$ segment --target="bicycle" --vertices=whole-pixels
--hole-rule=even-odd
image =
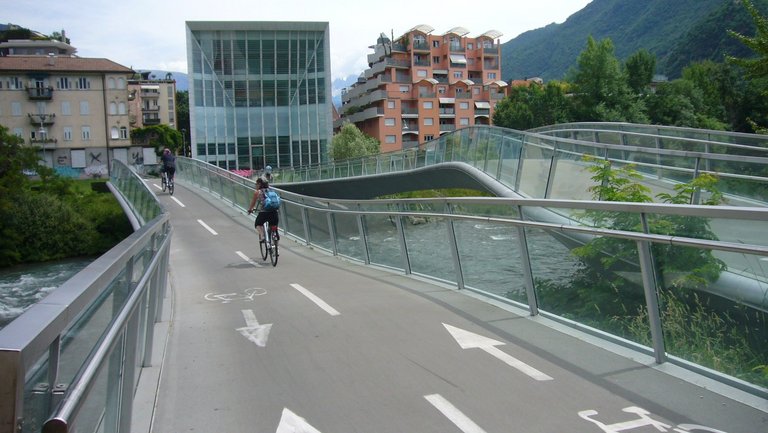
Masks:
[[[271,226],[268,221],[263,224],[265,236],[264,242],[260,242],[260,251],[263,260],[267,260],[268,255],[273,267],[276,266],[278,259],[278,243],[279,239],[278,228],[277,226]]]
[[[161,178],[162,190],[164,192],[168,189],[169,194],[173,196],[174,188],[174,181],[172,178],[168,180],[167,174],[164,170],[161,174]]]

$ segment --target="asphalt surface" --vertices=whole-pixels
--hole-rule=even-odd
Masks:
[[[656,366],[653,359],[574,331],[540,317],[448,287],[374,267],[352,263],[308,247],[283,235],[278,266],[260,260],[253,217],[179,182],[173,198],[148,182],[169,210],[174,231],[171,245],[169,291],[156,332],[152,365],[143,370],[134,405],[133,432],[279,433],[414,432],[434,433],[589,432],[705,432],[756,433],[768,431],[768,402],[669,365]]]

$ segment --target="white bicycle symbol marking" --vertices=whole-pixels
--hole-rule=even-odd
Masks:
[[[256,296],[265,295],[267,291],[261,288],[250,288],[244,290],[243,293],[229,293],[225,294],[209,293],[204,296],[206,300],[225,303],[229,303],[235,301],[253,301]]]
[[[726,433],[726,432],[708,427],[694,424],[680,424],[673,428],[672,426],[655,420],[650,417],[651,413],[641,407],[631,406],[621,410],[627,413],[633,413],[639,416],[638,419],[612,424],[605,424],[590,417],[599,414],[594,410],[587,410],[578,412],[578,415],[582,418],[593,423],[602,429],[605,433],[616,433],[641,427],[650,426],[661,432],[668,432],[670,428],[677,433],[705,432],[718,433]]]

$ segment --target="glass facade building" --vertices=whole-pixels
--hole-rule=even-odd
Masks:
[[[311,164],[327,160],[327,148],[332,136],[332,110],[329,41],[329,26],[327,22],[227,22],[187,21],[186,28],[189,87],[189,103],[192,157],[231,170],[260,169],[267,165],[285,167]]]

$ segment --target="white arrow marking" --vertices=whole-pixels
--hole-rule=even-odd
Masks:
[[[485,433],[485,431],[464,414],[461,411],[439,394],[425,395],[424,398],[428,401],[460,429],[463,433]]]
[[[534,379],[540,381],[553,380],[553,378],[541,372],[495,347],[496,346],[506,344],[486,337],[443,323],[445,327],[458,343],[462,349],[478,348],[499,359],[514,368],[515,368]]]
[[[307,423],[305,419],[297,415],[288,409],[284,407],[282,414],[276,433],[321,433],[321,432]]]
[[[205,228],[211,233],[214,235],[215,235],[219,234],[201,220],[199,219],[196,221],[203,226]]]
[[[329,314],[333,316],[340,315],[340,313],[324,301],[299,284],[291,283],[290,285],[308,298]]]
[[[265,347],[272,324],[268,324],[260,325],[257,320],[252,310],[241,310],[247,326],[235,329],[245,337],[260,347]]]

